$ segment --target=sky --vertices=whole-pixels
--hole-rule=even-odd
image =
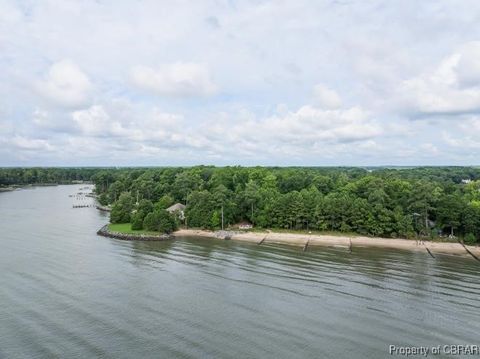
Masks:
[[[220,0],[206,1],[115,0],[109,1],[20,1],[0,0],[0,166],[99,166],[278,165],[318,166],[429,165],[480,165],[480,2],[476,0],[424,1],[346,1],[295,0],[249,1]]]

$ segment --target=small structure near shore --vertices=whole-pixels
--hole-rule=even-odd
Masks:
[[[167,208],[166,211],[170,213],[171,214],[178,216],[179,219],[183,221],[185,218],[185,213],[184,213],[186,206],[180,203],[177,203]]]
[[[248,230],[253,228],[253,224],[249,223],[251,222],[243,221],[234,226],[235,227],[236,227],[240,230]]]

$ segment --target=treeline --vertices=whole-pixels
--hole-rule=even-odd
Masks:
[[[375,168],[310,168],[222,167],[199,166],[188,168],[52,169],[38,169],[32,174],[35,169],[0,169],[0,184],[36,183],[27,181],[49,182],[71,180],[94,180],[101,204],[113,204],[112,222],[132,222],[137,228],[144,226],[146,217],[152,212],[148,222],[170,228],[171,218],[166,218],[164,209],[177,202],[186,204],[186,221],[189,227],[210,228],[220,228],[222,209],[225,226],[232,225],[241,221],[249,221],[257,227],[350,232],[375,236],[402,237],[451,235],[463,236],[467,242],[476,242],[480,236],[480,169],[471,167]],[[50,177],[42,177],[43,170],[49,173]]]
[[[71,183],[74,181],[89,181],[100,170],[95,168],[0,168],[0,187],[5,187],[15,185],[40,184],[62,184]]]
[[[143,199],[159,211],[178,201],[186,205],[186,219],[188,226],[213,229],[220,227],[222,210],[226,227],[244,220],[252,222],[256,227],[351,232],[367,235],[394,237],[412,237],[418,235],[433,237],[453,234],[465,237],[468,242],[476,242],[480,235],[480,169],[460,167],[393,169],[329,168],[253,168],[231,167],[218,168],[201,166],[190,168],[136,169],[112,171],[102,171],[93,176],[102,203],[117,203],[122,193],[129,193],[132,208]]]

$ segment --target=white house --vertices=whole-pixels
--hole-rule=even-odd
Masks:
[[[186,206],[180,203],[177,203],[171,206],[166,209],[169,213],[177,215],[180,220],[184,220],[185,219],[185,215],[184,213]]]
[[[242,230],[246,230],[254,228],[252,227],[254,226],[250,223],[245,221],[238,224],[238,229]]]

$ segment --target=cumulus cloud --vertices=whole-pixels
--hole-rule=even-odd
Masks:
[[[102,106],[94,105],[87,109],[76,111],[72,113],[72,118],[77,127],[83,134],[91,136],[118,136],[124,134],[127,130],[123,128],[119,122],[111,119],[110,115],[106,112]]]
[[[50,127],[51,125],[51,121],[49,117],[49,115],[47,111],[38,108],[34,110],[32,118],[34,124],[41,127]]]
[[[480,112],[480,44],[480,28],[475,14],[480,11],[480,3],[463,4],[444,0],[402,3],[350,2],[343,4],[299,0],[288,2],[269,0],[259,2],[199,1],[181,5],[156,1],[109,3],[88,0],[80,2],[0,2],[0,157],[4,164],[52,165],[93,164],[196,164],[201,163],[238,164],[411,164],[478,163],[478,158],[468,157],[478,152],[475,134],[480,128],[474,117]]]
[[[86,74],[73,62],[69,60],[64,60],[55,63],[50,67],[45,77],[41,80],[37,81],[36,86],[38,93],[54,103],[61,106],[72,107],[77,107],[85,105],[88,101],[92,85]]]
[[[210,143],[210,148],[215,148],[225,154],[240,154],[257,158],[262,157],[291,155],[309,157],[334,151],[345,145],[352,145],[351,150],[361,143],[369,141],[371,148],[375,147],[373,140],[383,134],[382,126],[376,121],[371,119],[366,111],[357,107],[345,109],[327,110],[305,105],[294,111],[289,111],[263,118],[248,113],[243,113],[240,118],[230,118],[225,114],[203,126],[200,131],[196,131],[196,135],[203,135]]]
[[[480,150],[480,139],[477,134],[480,133],[480,116],[470,116],[464,120],[460,122],[458,126],[461,132],[453,133],[442,130],[442,136],[445,142],[451,147],[457,150],[466,150],[470,151],[469,154],[472,154],[472,149],[476,155],[478,150]]]
[[[168,147],[180,145],[186,147],[190,146],[186,138],[185,132],[181,126],[184,118],[180,115],[168,113],[155,109],[139,117],[128,120],[120,121],[112,116],[113,110],[100,105],[94,105],[89,108],[82,110],[74,111],[71,115],[72,120],[81,135],[92,137],[102,138],[106,140],[113,138],[132,143],[137,143],[139,146],[145,143],[158,143],[159,146]],[[124,145],[118,143],[122,147],[129,147],[124,141]],[[119,118],[123,117],[119,111],[116,111]]]
[[[16,136],[8,141],[13,147],[20,150],[35,151],[50,151],[54,150],[54,146],[51,145],[47,140],[43,139],[30,138],[22,136]]]
[[[162,96],[206,96],[211,95],[216,92],[217,88],[211,78],[208,68],[204,65],[193,63],[175,63],[173,64],[165,64],[155,68],[144,66],[138,66],[132,69],[131,74],[131,79],[133,84],[140,88]]]
[[[340,96],[333,90],[322,84],[319,84],[314,87],[313,92],[314,100],[320,107],[328,109],[332,109],[339,108],[342,103]]]
[[[405,108],[421,115],[450,115],[476,112],[480,111],[480,42],[473,42],[464,45],[456,52],[447,57],[437,66],[432,70],[410,79],[403,82],[401,86],[401,92],[400,96],[402,99],[401,106]]]
[[[480,86],[480,41],[476,41],[465,44],[461,47],[459,52],[460,56],[458,63],[456,67],[456,74],[459,85],[463,87],[476,87]]]

